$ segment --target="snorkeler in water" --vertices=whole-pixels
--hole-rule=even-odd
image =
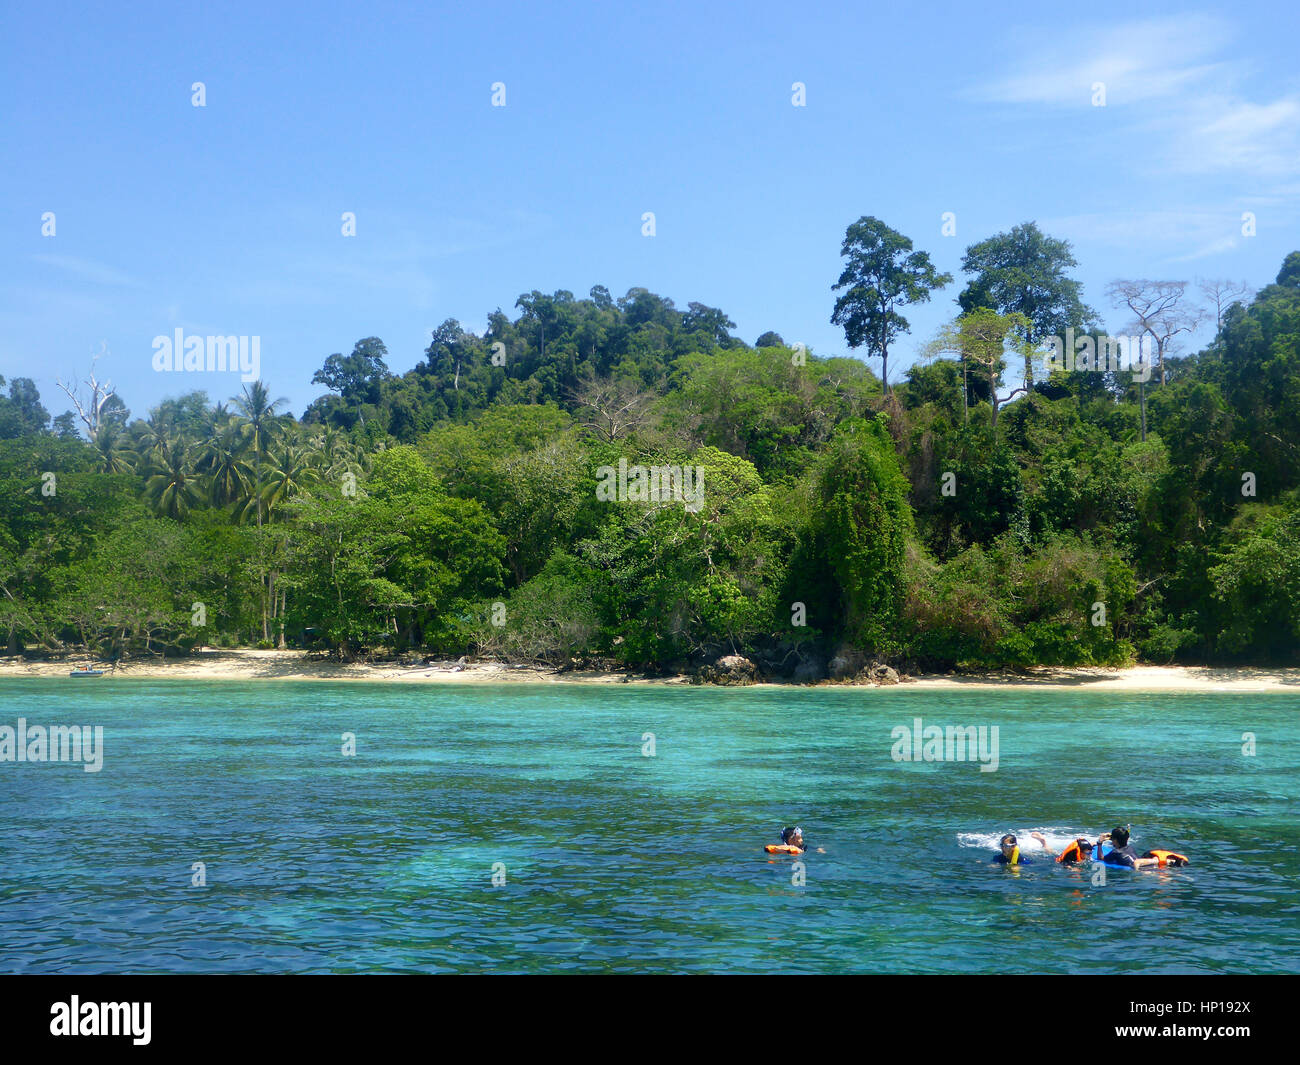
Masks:
[[[801,854],[813,849],[804,839],[801,827],[796,826],[784,828],[781,834],[781,845],[768,845],[764,848],[770,853],[780,853]],[[817,853],[825,853],[823,848],[815,848]]]
[[[1077,864],[1091,860],[1094,853],[1094,844],[1086,837],[1080,836],[1070,842],[1056,857],[1055,862],[1065,864]],[[1099,840],[1096,846],[1096,853],[1101,853],[1101,847],[1109,838],[1109,834],[1105,834]]]
[[[1056,857],[1056,862],[1064,864],[1079,864],[1091,860],[1114,866],[1138,869],[1152,867],[1178,866],[1189,864],[1187,857],[1175,852],[1164,850],[1152,850],[1141,856],[1129,844],[1130,826],[1122,826],[1100,835],[1094,845],[1087,837],[1081,836],[1070,842]]]
[[[1026,857],[1022,857],[1016,835],[1008,833],[1000,839],[999,851],[992,859],[992,863],[1013,866],[1028,864],[1032,864],[1033,860]],[[1030,836],[1039,842],[1043,850],[1050,854],[1052,853],[1047,846],[1046,839],[1041,833],[1031,831]]]
[[[1167,850],[1150,850],[1140,857],[1130,843],[1130,825],[1115,828],[1099,840],[1097,853],[1100,853],[1102,840],[1109,839],[1112,849],[1101,859],[1104,864],[1136,869],[1149,868],[1163,868],[1170,865],[1179,866],[1190,864],[1186,856]]]

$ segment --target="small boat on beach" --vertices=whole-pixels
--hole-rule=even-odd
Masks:
[[[104,671],[88,666],[68,672],[70,677],[95,677],[104,675]]]

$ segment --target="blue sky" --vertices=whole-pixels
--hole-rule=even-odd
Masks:
[[[163,397],[201,387],[217,400],[239,391],[232,374],[158,374],[151,368],[155,335],[259,335],[264,379],[298,411],[323,390],[309,381],[326,356],[373,334],[385,340],[396,373],[419,362],[432,328],[450,316],[479,331],[496,306],[510,313],[520,292],[606,286],[617,296],[634,286],[723,308],[749,343],[769,328],[822,354],[845,354],[844,336],[829,323],[844,227],[873,214],[908,236],[957,279],[930,304],[907,312],[913,327],[890,358],[893,380],[954,309],[965,246],[1028,219],[1073,243],[1086,298],[1116,333],[1128,322],[1105,304],[1104,285],[1115,277],[1273,279],[1285,254],[1300,247],[1300,72],[1293,61],[1298,18],[1292,1],[1203,6],[1097,4],[1063,17],[1041,4],[1002,4],[993,16],[965,4],[847,6],[825,13],[788,3],[615,5],[415,4],[199,5],[9,5],[0,23],[0,375],[34,377],[52,414],[68,408],[54,379],[84,373],[103,344],[99,367],[138,416]],[[340,235],[342,212],[356,212],[357,236]],[[506,107],[491,107],[492,83],[506,84]],[[956,213],[956,237],[940,235],[945,211]],[[202,81],[207,106],[191,106],[191,84]],[[656,236],[641,236],[644,211],[656,214]],[[795,81],[806,84],[806,107],[791,106]],[[55,212],[55,236],[41,235],[43,213]],[[1241,234],[1245,211],[1256,215],[1256,236]],[[1105,83],[1106,106],[1093,106],[1093,83]]]

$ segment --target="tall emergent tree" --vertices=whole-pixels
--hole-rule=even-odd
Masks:
[[[1083,329],[1096,320],[1096,313],[1081,301],[1081,284],[1069,277],[1067,270],[1077,266],[1069,242],[1049,237],[1031,222],[1015,226],[1010,232],[1001,233],[968,247],[962,261],[963,272],[973,276],[957,299],[962,311],[967,313],[983,307],[1005,314],[1019,313],[1031,322],[1030,341],[1039,342],[1050,336],[1063,335],[1066,328]]]
[[[357,341],[352,352],[347,356],[337,353],[330,355],[322,367],[312,378],[312,384],[323,384],[332,391],[339,393],[346,402],[377,402],[379,384],[392,376],[385,362],[388,350],[379,337],[369,337]]]
[[[869,356],[882,358],[882,382],[888,391],[888,357],[890,344],[900,335],[909,331],[910,325],[897,308],[929,300],[931,292],[952,282],[952,275],[938,272],[926,251],[913,251],[913,242],[875,217],[864,216],[846,229],[841,255],[848,261],[832,291],[846,290],[836,300],[831,323],[844,327],[847,344],[852,348],[867,347]]]

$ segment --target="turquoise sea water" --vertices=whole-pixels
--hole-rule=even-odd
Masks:
[[[728,971],[733,972],[1275,972],[1300,970],[1300,695],[1124,695],[1073,690],[1048,692],[412,685],[47,680],[0,681],[0,723],[103,725],[104,769],[92,774],[70,764],[0,762],[0,972]],[[1041,861],[1016,871],[989,865],[998,835],[1041,829],[1057,847],[1078,832],[1095,833],[1131,821],[1136,848],[1167,846],[1191,856],[1192,867],[1152,872],[1113,871],[1098,885],[1090,872]],[[892,729],[924,725],[998,727],[998,770],[982,773],[978,762],[895,762]],[[795,862],[761,852],[790,822],[826,851]],[[356,757],[341,755],[343,732],[356,733]],[[206,886],[191,886],[193,862],[206,863]],[[1243,732],[1255,734],[1256,754],[1243,755]],[[654,733],[654,757],[643,755],[644,733]],[[504,864],[505,884],[492,885],[494,863]]]

